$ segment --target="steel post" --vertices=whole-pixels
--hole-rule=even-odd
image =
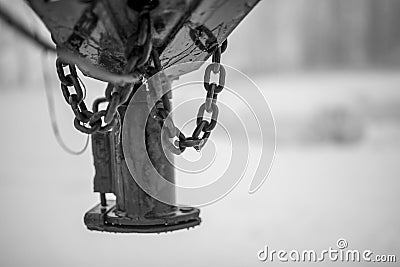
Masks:
[[[126,159],[122,149],[128,149],[124,152],[130,159],[134,159],[133,165],[135,169],[135,175],[141,175],[141,179],[145,180],[148,186],[156,188],[158,179],[152,176],[152,172],[146,172],[150,168],[155,168],[162,177],[174,184],[174,168],[172,164],[173,156],[162,149],[161,140],[161,122],[146,114],[149,114],[146,91],[140,89],[135,97],[135,101],[131,103],[132,112],[136,114],[128,129],[124,128],[123,121],[127,107],[127,103],[119,108],[120,120],[121,125],[108,133],[97,133],[92,136],[94,163],[96,171],[94,188],[102,197],[101,203],[86,213],[85,218],[85,223],[90,230],[117,232],[166,232],[194,226],[200,224],[199,210],[194,208],[181,208],[163,203],[148,195],[136,182],[128,168]],[[127,148],[122,148],[122,128],[127,131],[129,139]],[[158,190],[165,190],[161,193],[170,197],[170,202],[173,203],[175,199],[175,190],[166,191],[165,187]],[[103,200],[105,193],[112,193],[116,196],[116,200]],[[146,152],[150,159],[151,163],[143,159]],[[139,144],[145,139],[146,149]],[[145,129],[145,137],[143,135]]]

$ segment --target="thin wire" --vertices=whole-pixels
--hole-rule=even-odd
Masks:
[[[87,94],[87,90],[86,86],[83,82],[81,78],[78,76],[78,79],[80,83],[83,88],[83,96],[82,100],[83,102],[86,98]]]
[[[42,69],[45,91],[47,99],[48,108],[49,116],[53,133],[58,143],[63,150],[68,153],[72,155],[81,155],[87,150],[89,142],[89,135],[87,135],[86,142],[81,150],[75,151],[68,147],[65,143],[61,135],[56,117],[54,101],[54,97],[52,91],[50,87],[50,83],[48,71],[45,67],[45,59],[47,59],[47,53],[45,50],[42,56]]]
[[[56,52],[56,48],[45,40],[41,39],[37,34],[32,32],[22,23],[16,18],[11,15],[11,12],[7,11],[7,9],[5,9],[3,4],[0,4],[0,20],[1,20],[7,24],[15,30],[46,51],[50,51],[54,53]]]

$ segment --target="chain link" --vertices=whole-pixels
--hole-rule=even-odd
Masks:
[[[162,95],[161,100],[156,103],[155,117],[159,119],[165,127],[162,132],[161,141],[172,153],[179,155],[191,146],[199,151],[203,148],[217,124],[219,112],[217,101],[218,94],[225,88],[226,70],[220,63],[221,55],[227,48],[226,40],[219,46],[216,38],[210,30],[204,26],[200,26],[190,32],[191,37],[200,49],[207,52],[212,52],[212,63],[207,66],[204,75],[204,87],[207,93],[205,101],[199,108],[196,120],[196,127],[191,136],[187,138],[174,124],[170,113],[171,107],[168,92]],[[97,98],[93,103],[92,111],[88,110],[84,100],[84,95],[75,65],[65,63],[57,58],[56,64],[57,72],[61,85],[61,89],[65,100],[70,106],[75,116],[74,121],[75,128],[84,133],[88,134],[110,131],[118,122],[118,107],[127,101],[133,90],[133,84],[120,86],[109,83],[106,88],[104,97]],[[153,46],[151,30],[152,26],[149,9],[145,8],[140,15],[139,31],[136,42],[137,46],[133,48],[125,69],[125,73],[132,73],[136,71],[143,73],[145,64],[149,72],[160,72],[162,68],[158,52]],[[211,72],[218,76],[218,83],[211,82]],[[148,63],[150,55],[154,65],[153,69],[149,68]],[[210,121],[205,120],[204,116],[207,111],[211,116]],[[106,109],[100,111],[100,104],[108,103]],[[209,38],[203,43],[200,39],[201,34]],[[176,138],[175,142],[170,142],[172,138]],[[68,75],[65,71],[68,66]]]
[[[56,62],[57,73],[61,84],[61,89],[65,100],[70,106],[75,116],[74,121],[75,128],[84,133],[91,134],[98,132],[106,132],[112,129],[118,123],[118,107],[126,102],[129,98],[133,89],[133,84],[128,84],[121,86],[115,84],[109,83],[105,91],[105,97],[98,98],[94,101],[92,111],[88,110],[84,101],[84,94],[80,84],[80,80],[77,73],[76,66],[72,64],[66,64],[59,58]],[[137,46],[133,48],[130,56],[125,68],[125,73],[133,73],[141,68],[149,61],[151,53],[153,49],[151,32],[152,26],[150,14],[150,7],[146,7],[140,12],[139,27],[136,42]],[[103,103],[108,103],[106,110],[99,110],[99,105]],[[68,74],[65,73],[67,66],[69,70]],[[71,92],[72,88],[74,92]]]
[[[213,33],[210,29],[203,25],[200,25],[195,28],[191,28],[189,32],[189,35],[192,40],[197,47],[204,52],[213,53],[218,46],[218,44],[217,39]],[[204,42],[201,40],[204,35],[207,37],[206,41]]]
[[[205,101],[200,107],[197,114],[196,123],[196,127],[191,137],[186,137],[174,124],[170,112],[170,106],[169,99],[165,93],[161,100],[156,105],[156,115],[162,122],[164,127],[161,138],[163,145],[173,153],[179,155],[186,150],[186,148],[192,147],[199,151],[205,146],[211,134],[211,131],[216,128],[219,113],[219,109],[217,105],[217,96],[224,89],[226,76],[226,69],[220,64],[221,54],[227,49],[227,41],[224,41],[222,45],[218,47],[218,43],[212,43],[205,41],[209,47],[214,47],[214,51],[212,57],[212,63],[207,66],[204,75],[204,87],[207,92]],[[161,65],[157,52],[153,50],[152,57],[155,67],[158,72],[161,71]],[[211,77],[211,72],[219,75],[218,80],[218,84],[214,83],[210,83]],[[207,46],[199,41],[195,44],[203,51],[208,51]],[[212,33],[202,28],[200,30],[204,31],[208,37],[216,42],[216,37],[210,37]],[[203,118],[206,112],[212,115],[209,122]],[[173,138],[178,138],[173,143],[169,140]],[[198,34],[197,32],[192,32],[192,35]],[[197,35],[192,37],[192,39],[196,37],[198,38]]]
[[[109,131],[117,124],[118,120],[117,111],[118,107],[127,101],[133,89],[133,85],[115,86],[113,84],[109,83],[105,91],[105,97],[98,98],[94,101],[92,111],[89,111],[84,101],[84,95],[76,69],[76,65],[66,64],[59,59],[57,59],[56,66],[59,79],[61,83],[61,89],[65,100],[70,106],[75,116],[74,123],[75,128],[80,131],[87,134],[92,134],[98,132],[105,132]],[[108,103],[106,110],[98,110],[101,103]],[[69,73],[65,75],[65,70],[68,66]]]
[[[139,22],[139,31],[136,42],[137,46],[133,48],[125,69],[125,73],[131,73],[138,69],[142,68],[150,59],[150,55],[153,49],[152,36],[152,24],[149,7],[145,7],[141,12],[139,16],[140,17]]]

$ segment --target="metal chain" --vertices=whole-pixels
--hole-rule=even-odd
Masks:
[[[191,137],[186,137],[174,124],[169,114],[171,110],[170,101],[168,95],[164,94],[161,100],[156,104],[157,108],[156,115],[166,127],[167,131],[163,131],[161,139],[164,145],[175,154],[179,155],[189,147],[192,147],[199,151],[203,148],[211,134],[211,131],[216,127],[219,111],[217,104],[217,96],[224,89],[226,74],[225,68],[220,64],[221,54],[227,49],[227,39],[219,46],[215,37],[206,27],[197,29],[191,33],[192,39],[197,38],[196,44],[201,50],[209,52],[214,51],[212,57],[212,63],[206,68],[204,76],[204,87],[207,92],[205,102],[199,108],[196,121],[196,127]],[[118,122],[118,107],[126,102],[131,94],[133,89],[133,84],[120,86],[109,83],[105,91],[105,97],[101,97],[96,99],[93,104],[92,111],[89,111],[84,101],[84,95],[77,72],[75,65],[63,63],[61,59],[57,59],[56,64],[58,76],[61,83],[61,88],[65,101],[70,105],[72,110],[75,115],[74,124],[75,128],[84,133],[91,134],[98,132],[106,132],[111,130]],[[149,8],[144,8],[140,15],[139,31],[136,42],[138,45],[133,48],[125,69],[125,73],[132,73],[136,71],[144,73],[151,54],[154,65],[154,71],[160,72],[162,68],[157,50],[153,48],[152,39],[152,25]],[[218,84],[210,82],[211,71],[219,76]],[[208,38],[204,45],[199,38],[204,32]],[[205,112],[211,114],[211,120],[208,121],[204,119]],[[106,110],[100,110],[100,104],[108,103]],[[173,143],[169,140],[172,138],[179,138]],[[68,74],[64,73],[67,66],[69,70]],[[72,87],[74,92],[69,92]]]
[[[217,102],[218,94],[224,89],[226,76],[226,69],[220,64],[221,54],[227,49],[227,40],[225,40],[221,46],[211,44],[215,49],[212,56],[212,63],[207,66],[204,76],[204,87],[207,92],[205,102],[200,107],[197,114],[196,127],[191,137],[186,137],[174,124],[170,115],[170,106],[169,99],[165,93],[160,101],[156,105],[156,117],[160,119],[165,127],[165,129],[162,133],[162,142],[172,153],[179,155],[186,150],[186,148],[192,147],[199,151],[204,147],[210,136],[212,130],[216,127],[219,113]],[[161,64],[157,52],[153,50],[152,57],[157,71],[161,71]],[[214,83],[215,82],[210,83],[211,71],[215,74],[219,74],[218,84]],[[204,116],[205,112],[211,114],[211,121],[204,120]],[[169,140],[176,137],[178,139],[173,143]],[[201,49],[204,45],[197,43],[196,45]]]
[[[75,65],[67,64],[63,63],[60,59],[57,59],[56,66],[59,79],[61,83],[61,89],[65,100],[70,106],[75,116],[74,123],[75,128],[80,131],[87,134],[92,134],[98,132],[106,132],[112,129],[118,122],[117,111],[118,107],[127,101],[133,89],[133,85],[115,86],[109,82],[105,92],[105,97],[98,98],[94,101],[92,111],[89,111],[84,101],[84,95],[77,72]],[[107,108],[104,110],[99,110],[99,104],[108,102]],[[69,74],[65,74],[65,70],[68,66]],[[70,89],[74,89],[74,92],[70,93]]]
[[[152,23],[150,13],[150,6],[146,6],[140,13],[139,18],[140,16],[139,23],[139,32],[136,40],[134,40],[137,45],[133,48],[125,69],[125,73],[131,73],[138,69],[140,70],[150,59],[150,55],[153,49],[152,36]],[[139,71],[142,73],[144,71]]]
[[[75,128],[84,133],[91,134],[98,132],[106,132],[112,129],[117,123],[117,111],[118,107],[127,101],[133,90],[133,84],[127,84],[123,86],[116,85],[109,83],[105,91],[105,97],[98,98],[94,101],[92,109],[94,111],[89,111],[84,101],[84,96],[77,73],[75,65],[70,64],[66,64],[57,58],[56,66],[59,79],[61,83],[61,89],[66,102],[70,105],[75,116],[74,123]],[[133,73],[138,70],[141,73],[145,72],[142,69],[149,60],[153,48],[151,31],[152,27],[150,13],[150,6],[144,8],[140,14],[140,24],[136,42],[137,46],[133,48],[125,69],[125,73]],[[101,103],[108,103],[107,109],[103,110],[98,110]],[[65,74],[65,70],[68,66],[70,74]],[[68,89],[73,88],[75,92],[71,93]]]

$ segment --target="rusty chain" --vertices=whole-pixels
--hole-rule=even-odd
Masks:
[[[161,120],[165,127],[161,137],[162,143],[174,154],[179,155],[186,150],[186,148],[192,147],[199,151],[203,148],[210,136],[212,130],[216,127],[219,113],[217,102],[218,94],[224,89],[226,76],[226,69],[220,64],[221,54],[227,49],[227,42],[226,39],[220,47],[217,43],[212,43],[206,44],[210,47],[214,47],[214,51],[212,55],[212,63],[207,66],[204,75],[204,87],[207,92],[205,101],[200,107],[197,114],[196,123],[196,127],[191,136],[187,137],[175,126],[170,115],[170,106],[169,99],[165,93],[161,100],[156,105],[156,117]],[[155,66],[158,72],[161,71],[161,64],[157,53],[153,51],[152,56]],[[219,75],[218,84],[214,83],[215,82],[210,83],[211,72]],[[194,43],[202,50],[209,51],[206,45],[199,41]],[[204,116],[205,112],[211,114],[211,121],[204,120]],[[176,137],[178,139],[173,143],[169,140]],[[206,35],[216,42],[216,38],[212,38],[210,34]]]
[[[117,112],[118,107],[127,101],[133,90],[133,84],[117,85],[109,83],[105,91],[105,97],[101,97],[95,100],[93,104],[92,111],[88,110],[83,98],[83,93],[78,75],[76,70],[76,66],[71,64],[65,64],[61,59],[57,59],[56,66],[59,79],[61,83],[61,89],[66,102],[70,105],[75,116],[74,123],[75,128],[84,133],[91,134],[98,132],[106,132],[112,129],[117,123]],[[136,42],[137,46],[133,48],[125,69],[125,73],[144,72],[140,69],[150,60],[150,55],[153,49],[151,32],[150,7],[145,7],[140,14],[139,29]],[[98,110],[101,103],[108,103],[106,110]],[[69,74],[65,74],[65,70],[68,66]],[[74,89],[73,93],[69,92],[70,88]]]
[[[224,67],[220,64],[221,54],[227,49],[227,43],[226,39],[219,47],[217,40],[212,31],[205,27],[199,26],[195,30],[191,30],[190,34],[196,46],[200,49],[207,52],[212,53],[212,63],[206,67],[204,78],[204,87],[207,92],[205,101],[200,107],[197,114],[196,123],[196,127],[191,137],[186,137],[174,124],[170,115],[171,108],[169,99],[167,94],[164,94],[161,99],[156,105],[157,110],[156,114],[167,130],[162,132],[161,140],[166,147],[173,153],[179,155],[189,147],[192,147],[199,151],[203,148],[211,134],[211,131],[216,127],[219,111],[217,104],[217,98],[219,93],[223,90],[225,85],[226,71]],[[129,84],[122,86],[109,83],[105,91],[105,97],[97,98],[93,103],[92,111],[89,111],[84,101],[84,95],[75,65],[63,63],[61,59],[57,59],[56,64],[57,72],[61,85],[61,89],[65,100],[70,106],[75,116],[74,123],[75,128],[84,133],[91,134],[98,132],[106,132],[111,130],[118,122],[118,107],[126,102],[131,94],[133,89],[133,84]],[[142,73],[146,72],[144,67],[148,62],[151,56],[154,66],[154,71],[158,72],[163,71],[157,50],[153,48],[151,31],[152,25],[149,8],[144,8],[140,15],[139,31],[136,42],[137,46],[133,48],[125,68],[125,73],[130,73],[137,72]],[[219,76],[218,83],[210,83],[211,72]],[[208,38],[204,44],[200,39],[201,34],[205,34]],[[205,112],[211,114],[210,122],[204,119]],[[104,103],[108,103],[106,109],[100,110],[100,105]],[[179,139],[173,143],[169,140],[173,138]],[[68,66],[69,72],[67,75],[65,71]],[[74,92],[70,92],[72,88]]]
[[[131,73],[136,69],[140,70],[146,64],[150,58],[150,55],[153,49],[152,36],[152,23],[150,13],[150,6],[146,6],[141,12],[139,16],[140,17],[139,22],[139,32],[135,43],[137,44],[132,50],[128,61],[125,68],[125,73]],[[143,73],[143,71],[140,72]]]
[[[75,116],[74,123],[75,128],[80,131],[87,134],[92,134],[96,132],[106,132],[112,129],[117,124],[118,120],[117,111],[118,107],[127,101],[133,89],[133,85],[115,86],[113,84],[109,83],[105,91],[105,97],[98,98],[94,101],[92,111],[89,111],[84,101],[84,95],[75,65],[65,64],[59,59],[57,59],[56,64],[57,72],[61,85],[61,89],[65,100],[70,106]],[[108,102],[107,108],[104,110],[99,110],[99,104]],[[70,73],[66,74],[65,70],[68,67]],[[69,91],[73,89],[73,92]]]

